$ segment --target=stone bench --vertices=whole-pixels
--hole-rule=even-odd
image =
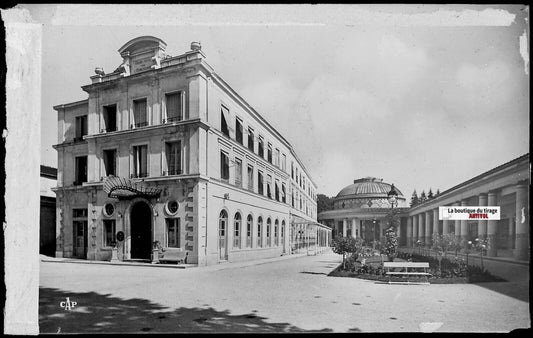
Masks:
[[[390,276],[389,277],[389,284],[394,283],[404,283],[411,284],[409,276],[425,277],[425,282],[422,283],[417,281],[413,284],[429,284],[429,280],[428,278],[432,275],[426,271],[429,267],[429,262],[384,262],[384,266],[387,270],[386,275]],[[407,276],[407,282],[392,282],[391,279],[392,276]]]
[[[188,252],[181,249],[173,248],[162,248],[159,252],[158,257],[159,255],[158,259],[161,263],[166,262],[174,262],[178,264],[181,262],[186,264],[187,262]]]

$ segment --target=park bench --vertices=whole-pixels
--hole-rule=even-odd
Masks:
[[[429,280],[428,278],[432,275],[426,271],[429,267],[429,262],[384,262],[384,266],[387,270],[386,274],[389,278],[389,284],[394,283],[406,283],[404,282],[392,282],[391,279],[392,276],[396,276],[407,277],[407,284],[411,284],[410,276],[416,276],[418,280],[413,283],[417,284],[429,284]],[[418,281],[422,277],[426,278],[424,283]]]
[[[160,262],[176,262],[178,265],[181,261],[182,262],[186,264],[187,262],[188,252],[175,248],[161,248],[158,255],[159,256],[158,258]]]

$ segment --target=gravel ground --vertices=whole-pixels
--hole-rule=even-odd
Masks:
[[[514,329],[530,327],[528,292],[528,280],[504,283],[412,285],[387,285],[359,279],[326,276],[341,262],[341,257],[332,253],[286,259],[273,262],[230,264],[224,266],[185,269],[50,262],[40,262],[40,295],[39,320],[41,333],[188,332],[463,332],[508,332]],[[62,309],[59,304],[67,298],[78,303],[73,310]]]

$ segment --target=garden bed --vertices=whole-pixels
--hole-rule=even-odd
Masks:
[[[414,254],[398,253],[398,257],[393,260],[399,262],[403,261],[424,262],[429,262],[430,266],[428,271],[431,275],[428,281],[432,284],[459,284],[472,283],[495,282],[505,282],[505,279],[493,275],[485,269],[478,266],[468,265],[460,258],[453,257],[450,259],[446,258],[442,258],[439,269],[439,263],[436,258]],[[351,257],[346,259],[346,268],[345,270],[342,263],[327,276],[356,278],[384,282],[388,282],[389,278],[385,275],[385,271],[382,266],[382,257],[378,255],[368,257]],[[394,277],[391,281],[401,281],[400,277]]]

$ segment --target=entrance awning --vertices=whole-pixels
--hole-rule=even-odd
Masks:
[[[156,188],[147,187],[140,183],[134,182],[130,179],[121,177],[110,176],[105,178],[103,185],[103,190],[107,193],[109,197],[116,198],[129,198],[138,196],[155,197],[159,197],[161,190]]]

